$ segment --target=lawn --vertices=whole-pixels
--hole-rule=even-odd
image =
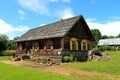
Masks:
[[[120,52],[118,51],[107,51],[103,52],[106,53],[114,59],[107,61],[98,61],[84,62],[77,62],[63,65],[66,66],[78,69],[79,70],[91,71],[102,72],[114,75],[119,75],[120,77]]]
[[[36,70],[29,68],[22,67],[18,66],[16,66],[5,64],[0,62],[0,80],[49,80],[47,79],[52,80],[119,80],[120,78],[120,52],[118,51],[105,51],[105,53],[107,53],[110,57],[111,55],[113,59],[109,61],[98,61],[82,62],[75,62],[67,64],[63,64],[59,66],[62,67],[63,67],[76,70],[76,71],[71,72],[71,75],[67,76],[66,75],[62,75],[50,72],[45,72],[40,70]],[[9,57],[9,56],[0,57],[0,60],[9,60]],[[112,78],[108,78],[111,76],[112,76]],[[13,58],[11,57],[10,57],[11,60]],[[91,74],[94,73],[96,74]],[[82,73],[81,71],[82,69]]]
[[[13,56],[0,56],[0,60],[12,60]]]
[[[17,66],[7,65],[9,64],[0,63],[0,80],[76,80],[74,78],[70,77],[66,77],[66,76],[53,73],[44,72],[35,70],[28,68],[21,67]]]
[[[94,75],[96,76],[81,75],[77,74],[73,72],[70,76],[62,75],[50,72],[46,72],[39,70],[37,70],[29,68],[19,66],[15,66],[6,64],[0,62],[0,72],[1,70],[0,76],[0,80],[110,80],[110,79],[103,76],[103,77],[98,76]]]

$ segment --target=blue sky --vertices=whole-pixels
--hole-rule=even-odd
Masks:
[[[83,15],[90,29],[98,29],[101,31],[102,35],[113,35],[115,36],[119,34],[120,32],[119,30],[120,26],[120,4],[119,6],[120,0],[1,0],[0,3],[0,34],[4,34],[8,35],[9,38],[12,39],[15,37],[21,36],[24,33],[30,29],[35,28],[41,25],[49,24],[50,23],[55,22],[61,19],[61,18],[64,19],[75,16],[79,15]]]

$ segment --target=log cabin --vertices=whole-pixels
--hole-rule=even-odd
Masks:
[[[20,37],[16,39],[17,44],[18,42],[18,47],[16,51],[16,54],[30,54],[32,50],[33,52],[34,50],[34,55],[45,56],[60,56],[62,61],[63,56],[68,56],[72,54],[73,56],[82,55],[87,55],[89,49],[90,51],[91,47],[91,43],[95,41],[95,40],[87,24],[82,15],[81,15],[66,19],[62,19],[56,22],[46,25],[35,28],[30,30],[24,34]],[[87,59],[87,56],[86,57]]]

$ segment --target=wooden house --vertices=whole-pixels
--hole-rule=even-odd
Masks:
[[[81,15],[79,16],[78,16],[66,19],[62,19],[56,22],[46,25],[35,28],[30,30],[17,39],[16,40],[17,44],[18,42],[17,54],[30,54],[32,50],[35,54],[33,55],[46,56],[61,56],[70,55],[77,56],[79,54],[83,54],[81,55],[87,54],[87,51],[91,49],[91,43],[95,40],[87,24],[82,15]]]

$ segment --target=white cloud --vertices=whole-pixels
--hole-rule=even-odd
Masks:
[[[27,26],[18,26],[16,29],[15,27],[13,31],[19,31],[20,32],[28,30],[30,28]]]
[[[22,10],[18,10],[18,14],[20,15],[19,18],[21,19],[25,19],[25,17],[26,13]]]
[[[107,18],[117,20],[119,19],[120,21],[120,17],[112,16]]]
[[[27,14],[22,10],[18,10],[18,14],[23,15]]]
[[[19,0],[19,2],[22,6],[27,8],[35,12],[42,14],[48,14],[49,11],[47,7],[49,0]]]
[[[5,22],[4,20],[0,19],[0,34],[5,34],[11,39],[12,39],[17,36],[19,35],[15,34],[15,32],[19,32],[18,33],[20,32],[23,33],[28,30],[29,30],[29,27],[25,26],[22,26],[14,27],[11,25]]]
[[[69,18],[74,16],[73,12],[72,12],[71,8],[64,8],[64,9],[58,12],[60,18],[64,19]]]
[[[110,21],[105,23],[101,23],[93,21],[89,21],[87,20],[88,25],[90,28],[91,29],[99,29],[102,35],[106,35],[111,36],[111,35],[116,36],[119,34],[120,34],[120,29],[119,31],[120,27],[120,20],[116,21]]]
[[[43,26],[47,24],[45,24],[40,24],[40,26]]]
[[[87,18],[87,22],[91,22],[96,21],[96,18]]]
[[[58,14],[56,15],[59,15],[59,13],[58,13],[60,11],[61,11],[60,14],[61,16],[61,14],[63,10],[62,6],[63,8],[63,5],[58,5],[54,7],[49,6],[53,4],[54,5],[53,3],[58,3],[62,2],[66,3],[67,1],[67,3],[72,1],[70,0],[19,0],[19,4],[24,7],[29,9],[37,13],[44,15],[51,16],[52,14],[52,17],[55,13],[55,12]],[[63,13],[65,14],[63,15],[67,16],[64,18],[68,17],[72,17],[73,15],[72,10],[68,8],[67,9],[65,8]],[[59,7],[59,11],[58,12],[57,12],[56,11],[57,10],[58,10]]]

